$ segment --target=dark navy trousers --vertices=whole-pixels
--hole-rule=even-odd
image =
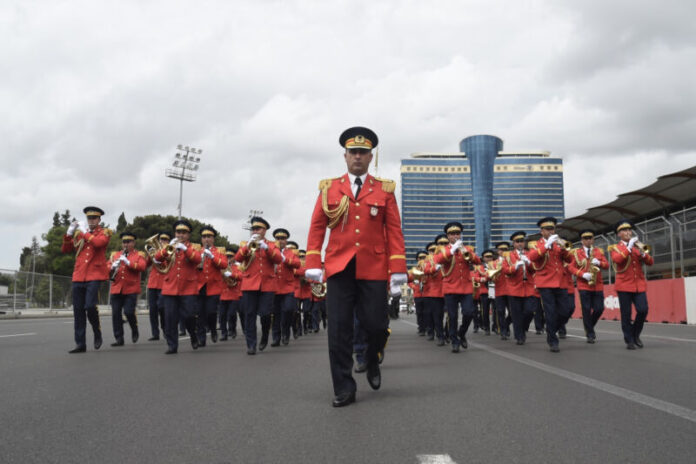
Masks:
[[[647,297],[645,292],[626,292],[618,291],[618,296],[621,314],[621,324],[625,342],[632,343],[640,336],[648,313],[648,306]],[[632,305],[635,305],[636,314],[635,319],[632,323]]]
[[[546,323],[547,343],[551,346],[558,346],[559,340],[557,334],[559,321],[567,320],[568,303],[568,291],[564,288],[539,288],[540,295]]]
[[[267,338],[270,327],[270,317],[273,306],[274,292],[250,291],[243,291],[241,302],[245,319],[245,333],[248,348],[256,349],[257,343],[257,326],[256,322],[257,316],[260,316],[262,321],[262,331]],[[267,323],[268,328],[264,327]]]
[[[165,310],[165,337],[169,348],[173,350],[178,350],[178,333],[179,321],[181,320],[189,334],[192,338],[196,339],[196,310],[198,295],[162,295],[162,298]]]
[[[444,294],[445,308],[449,317],[449,334],[452,346],[460,346],[459,332],[464,336],[472,320],[475,311],[472,294]],[[462,316],[462,328],[460,329],[458,325],[458,312],[460,305]]]
[[[86,325],[88,319],[95,335],[101,335],[101,330],[99,317],[97,308],[98,296],[98,292],[102,281],[88,281],[86,282],[73,282],[72,287],[73,310],[74,316],[74,338],[77,347],[86,347]]]
[[[517,340],[524,341],[526,340],[526,331],[534,316],[536,306],[535,297],[522,297],[510,296],[510,309],[513,327],[514,338]]]
[[[112,318],[112,324],[114,336],[117,341],[122,341],[124,336],[123,323],[123,315],[125,315],[131,329],[132,333],[138,333],[138,329],[137,318],[135,312],[136,303],[138,294],[111,294]]]
[[[592,337],[596,336],[594,329],[597,322],[603,313],[604,309],[604,296],[603,291],[579,290],[579,296],[581,304],[583,323],[586,335]]]

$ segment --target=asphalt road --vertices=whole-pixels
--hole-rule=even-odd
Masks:
[[[292,463],[557,462],[696,463],[696,327],[646,324],[643,350],[625,350],[618,323],[600,320],[597,345],[586,344],[578,321],[572,321],[568,339],[561,341],[561,354],[549,353],[543,336],[529,334],[525,347],[484,334],[469,334],[470,348],[456,355],[416,335],[412,315],[392,322],[392,332],[382,370],[382,390],[373,392],[362,374],[358,375],[358,402],[346,408],[332,409],[326,335],[324,331],[291,341],[289,347],[269,348],[255,356],[247,356],[241,338],[193,351],[185,339],[177,356],[164,356],[165,342],[146,342],[150,330],[146,318],[141,316],[141,342],[111,349],[110,320],[104,317],[105,344],[100,351],[91,350],[78,356],[66,353],[73,346],[71,319],[0,320],[0,463]]]

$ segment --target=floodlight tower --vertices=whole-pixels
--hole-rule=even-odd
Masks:
[[[196,173],[199,169],[200,157],[196,156],[202,154],[202,149],[187,146],[177,145],[177,152],[171,168],[166,168],[166,176],[172,178],[180,180],[180,186],[178,210],[178,216],[180,220],[182,216],[183,181],[192,182],[196,181]]]

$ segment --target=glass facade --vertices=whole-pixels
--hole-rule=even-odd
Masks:
[[[415,254],[443,230],[445,223],[459,220],[464,226],[462,237],[465,243],[473,245],[479,254],[495,242],[508,239],[511,233],[521,229],[530,233],[537,232],[536,222],[543,216],[552,215],[562,221],[564,214],[563,176],[562,159],[550,157],[549,152],[503,152],[503,140],[489,135],[476,135],[462,140],[460,144],[461,153],[418,153],[401,161],[401,201],[402,223],[409,266],[415,264]]]

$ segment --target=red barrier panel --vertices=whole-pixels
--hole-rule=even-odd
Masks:
[[[686,323],[686,302],[684,281],[683,277],[676,279],[669,279],[651,280],[647,282],[647,289],[648,309],[647,322]],[[618,297],[613,284],[604,286],[605,304],[605,310],[601,319],[612,320],[620,320],[620,311]],[[576,308],[572,318],[582,318],[579,294],[576,288]]]

